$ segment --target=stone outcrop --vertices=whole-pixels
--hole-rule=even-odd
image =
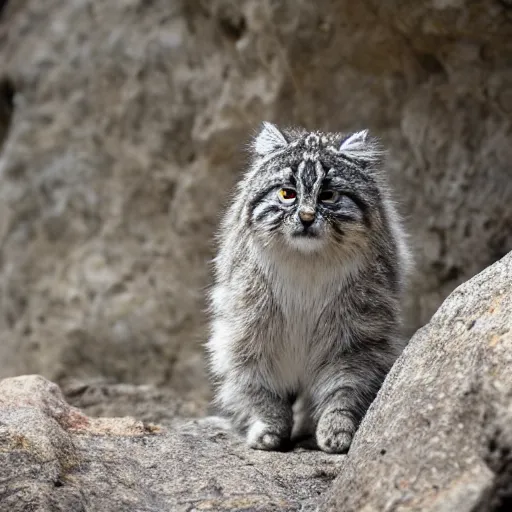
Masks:
[[[512,501],[512,253],[454,291],[433,317],[429,324],[417,333],[391,371],[356,435],[348,456],[341,465],[340,475],[333,485],[325,510],[366,511],[505,511]]]
[[[129,418],[91,418],[66,403],[58,387],[38,375],[6,379],[0,382],[0,509],[14,512],[31,510],[40,512],[96,510],[104,512],[140,511],[157,512],[168,510],[179,512],[206,510],[218,511],[241,510],[276,511],[312,510],[317,499],[337,473],[339,459],[306,450],[290,453],[268,453],[251,451],[227,431],[222,421],[213,417],[200,420],[174,420],[172,429]],[[118,399],[131,391],[118,389],[114,395]]]
[[[207,2],[147,0],[3,0],[0,5],[0,377],[39,372],[52,380],[104,378],[137,384],[165,384],[199,398],[208,394],[199,345],[205,339],[204,290],[209,281],[208,262],[212,254],[212,235],[228,191],[244,161],[241,149],[262,119],[323,129],[346,130],[369,126],[389,148],[387,166],[414,245],[418,261],[407,302],[407,316],[411,330],[425,323],[452,289],[512,249],[512,192],[511,73],[512,9],[508,1],[434,0],[420,2],[327,0],[307,1],[214,0]]]

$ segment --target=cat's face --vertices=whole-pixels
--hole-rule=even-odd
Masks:
[[[366,140],[366,132],[361,132],[348,137],[335,134],[301,133],[283,133],[274,126],[266,123],[255,143],[257,158],[253,169],[246,178],[248,222],[251,230],[263,245],[282,246],[303,253],[312,253],[335,248],[354,249],[363,245],[372,220],[371,211],[378,200],[378,190],[368,170],[370,160],[374,160],[376,156],[374,145]]]

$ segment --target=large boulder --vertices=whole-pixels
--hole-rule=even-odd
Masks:
[[[411,330],[425,323],[451,289],[512,249],[511,111],[512,103],[510,66],[512,33],[510,2],[479,0],[380,1],[376,0],[259,1],[121,0],[3,0],[0,4],[0,376],[37,372],[61,382],[67,377],[106,378],[135,383],[169,384],[178,391],[207,395],[205,373],[198,351],[205,338],[204,289],[208,282],[208,262],[212,254],[212,237],[223,202],[244,161],[241,149],[262,119],[329,130],[372,128],[389,149],[387,166],[418,257],[406,309]]]
[[[313,510],[317,499],[337,473],[339,459],[323,454],[303,450],[292,453],[275,453],[255,452],[247,448],[242,441],[228,433],[222,421],[213,417],[201,420],[175,420],[172,430],[130,418],[91,418],[66,403],[58,387],[40,376],[27,376],[6,379],[0,382],[0,509],[12,511],[63,512],[92,510],[105,512],[142,511],[147,512],[209,510],[218,511],[255,510],[265,512]],[[117,389],[117,399],[123,390]],[[152,401],[148,393],[145,401]]]
[[[362,511],[429,511],[444,512],[501,511],[510,510],[512,496],[512,252],[473,279],[457,288],[433,317],[429,324],[416,334],[391,371],[356,435],[348,455],[341,464],[340,475],[334,482],[323,510]]]

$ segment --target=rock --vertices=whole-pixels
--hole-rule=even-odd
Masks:
[[[62,387],[63,394],[68,402],[90,416],[99,416],[103,417],[114,416],[133,416],[143,421],[156,423],[171,426],[181,418],[187,418],[198,417],[206,415],[209,409],[207,400],[203,400],[194,393],[182,395],[171,388],[159,388],[149,385],[142,385],[120,384],[99,379],[95,380],[68,380],[63,382]]]
[[[262,2],[258,0],[212,0],[208,2],[148,0],[13,0],[1,3],[0,26],[0,273],[0,376],[39,372],[60,383],[68,378],[107,379],[135,384],[164,384],[202,398],[209,394],[199,346],[205,339],[204,290],[209,281],[208,262],[212,255],[212,235],[227,193],[244,160],[241,149],[262,119],[330,130],[371,128],[390,149],[387,166],[418,257],[406,307],[411,331],[425,323],[452,289],[512,249],[511,108],[512,11],[505,1],[453,0],[423,2],[334,0]]]
[[[227,432],[223,421],[214,417],[197,420],[177,420],[171,430],[130,418],[89,418],[78,409],[67,404],[57,386],[39,376],[23,376],[0,381],[0,509],[14,512],[32,510],[40,512],[94,510],[105,512],[142,511],[146,512],[208,510],[246,510],[273,511],[314,510],[315,501],[335,476],[340,459],[318,452],[298,451],[291,453],[257,452],[246,448],[242,440]],[[119,400],[123,390],[117,388],[114,400]]]
[[[507,396],[503,397],[503,400],[492,405],[491,414],[491,420],[486,429],[486,433],[488,444],[488,452],[486,461],[494,474],[492,485],[483,493],[474,509],[474,512],[505,511],[510,508],[512,501],[512,399],[510,391]]]
[[[391,371],[356,435],[348,455],[341,463],[340,476],[335,480],[322,510],[365,511],[459,511],[508,511],[512,497],[512,252],[501,260],[455,290],[425,327],[415,335]]]

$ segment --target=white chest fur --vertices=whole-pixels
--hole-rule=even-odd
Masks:
[[[279,391],[301,389],[307,387],[309,379],[313,378],[315,368],[328,350],[332,340],[320,339],[318,334],[320,323],[331,315],[322,315],[329,307],[336,307],[336,298],[343,286],[346,275],[338,270],[318,265],[309,265],[305,262],[297,261],[273,263],[266,268],[273,300],[279,309],[280,316],[279,335],[273,339],[274,346],[271,354],[273,371],[270,377],[274,380],[273,384]]]

